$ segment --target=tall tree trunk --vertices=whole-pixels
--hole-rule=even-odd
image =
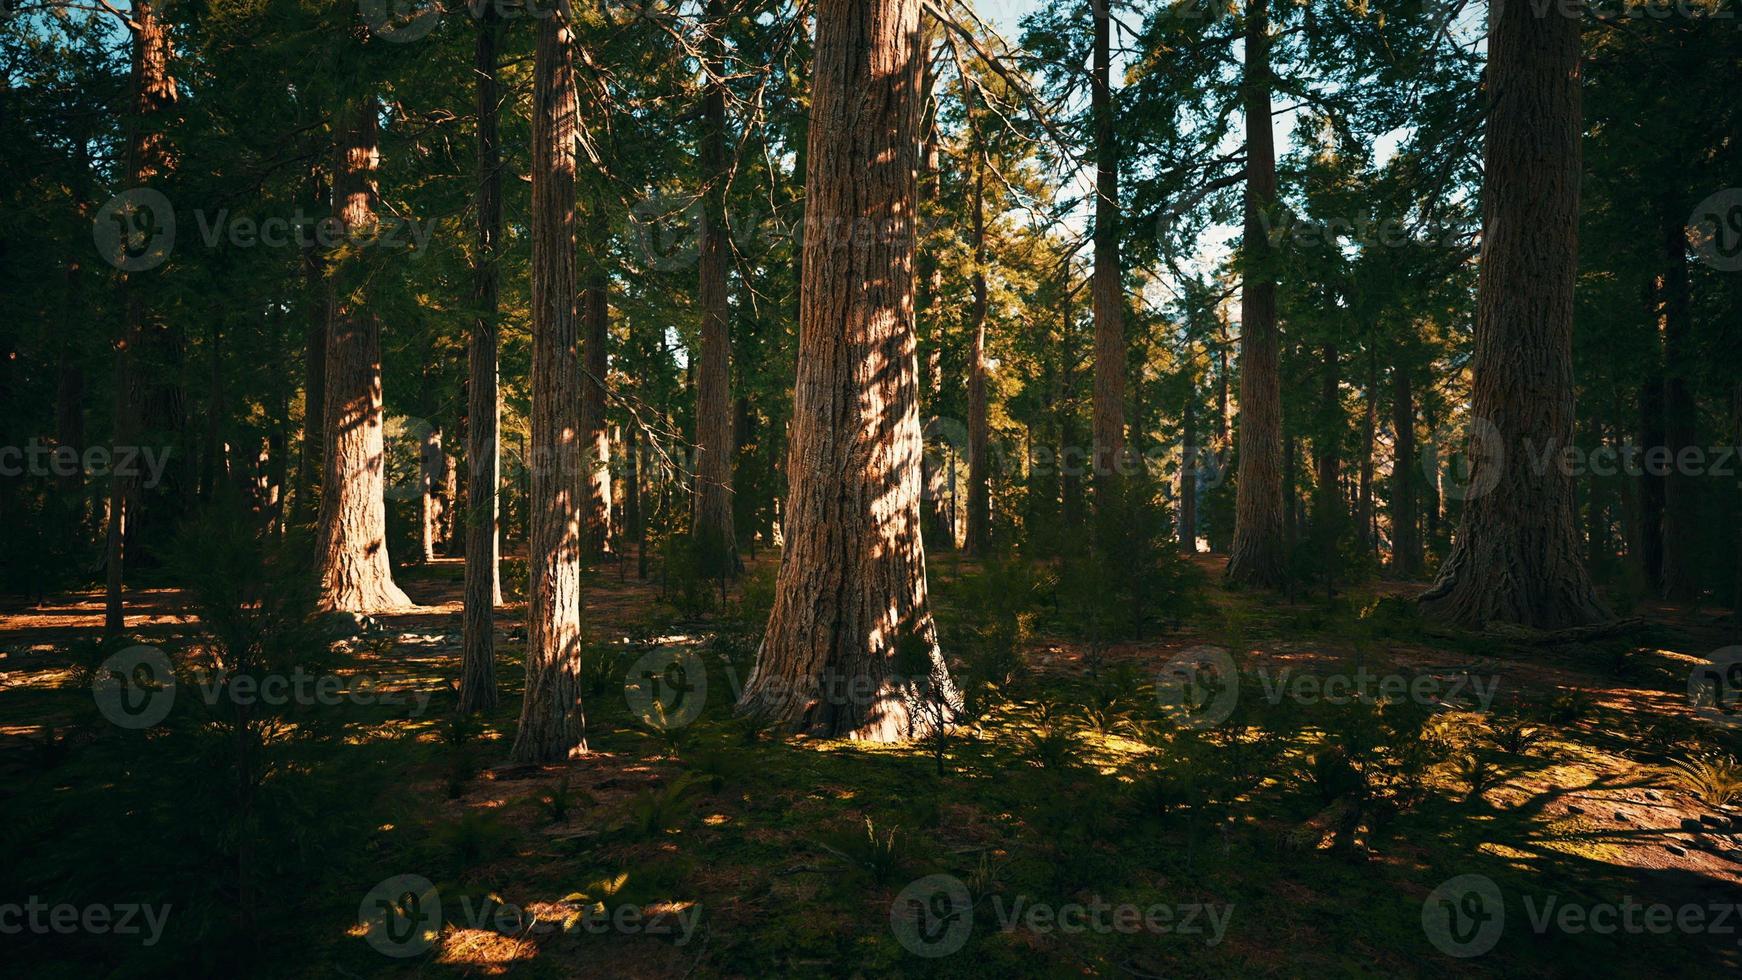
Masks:
[[[1280,481],[1283,448],[1276,285],[1267,232],[1270,211],[1276,203],[1277,185],[1271,105],[1268,0],[1248,0],[1245,33],[1244,93],[1248,160],[1242,250],[1244,254],[1240,364],[1238,475],[1235,538],[1227,572],[1230,581],[1276,588],[1285,578],[1283,490]]]
[[[1060,393],[1057,402],[1061,414],[1059,433],[1060,506],[1061,524],[1068,532],[1082,526],[1084,516],[1084,482],[1085,461],[1077,455],[1082,449],[1077,415],[1074,409],[1077,353],[1073,340],[1075,336],[1075,309],[1069,284],[1069,264],[1064,270],[1062,287],[1065,294],[1059,335]]]
[[[609,229],[603,197],[595,193],[589,215],[588,233],[591,257],[582,299],[583,356],[580,401],[582,447],[584,455],[583,556],[590,561],[609,552],[612,529],[609,431],[606,414],[608,368],[609,310],[609,278],[607,266]]]
[[[931,315],[942,286],[941,269],[932,248],[919,248],[916,257],[916,325],[924,339],[925,367],[923,374],[926,397],[921,410],[928,419],[925,429],[926,449],[922,457],[924,497],[922,504],[922,533],[927,547],[934,551],[953,549],[955,544],[946,505],[948,494],[945,478],[944,453],[951,449],[936,436],[943,393],[942,333],[941,317]],[[941,175],[934,78],[928,52],[920,52],[926,110],[921,112],[921,180],[919,191],[923,203],[934,206],[940,194]]]
[[[1481,259],[1471,415],[1479,429],[1473,436],[1471,490],[1452,549],[1433,588],[1422,597],[1425,610],[1446,620],[1472,626],[1498,622],[1557,629],[1607,618],[1579,554],[1571,476],[1561,468],[1528,466],[1531,453],[1558,452],[1572,442],[1574,410],[1571,345],[1577,250],[1581,123],[1578,12],[1561,9],[1537,10],[1526,4],[1495,4],[1490,19],[1483,251]]]
[[[1112,485],[1124,466],[1124,405],[1127,355],[1124,334],[1124,301],[1119,241],[1118,152],[1110,76],[1111,48],[1111,19],[1108,5],[1094,4],[1093,72],[1091,78],[1091,112],[1095,153],[1094,265],[1091,288],[1094,328],[1094,380],[1092,412],[1093,470],[1099,484]]]
[[[576,305],[576,147],[578,112],[568,3],[562,0],[537,26],[534,71],[532,165],[532,342],[530,542],[528,560],[528,609],[527,680],[520,721],[511,756],[521,763],[554,763],[586,752],[580,685],[582,529],[586,455],[580,407],[582,384],[579,317]]]
[[[478,21],[474,57],[478,179],[473,297],[476,308],[469,340],[468,363],[466,534],[459,711],[469,713],[493,709],[499,703],[493,651],[494,608],[501,603],[498,532],[500,473],[498,372],[499,258],[501,227],[501,164],[498,124],[498,46],[502,29],[493,9],[487,9]]]
[[[432,562],[436,559],[437,543],[440,537],[441,507],[440,485],[445,469],[442,430],[429,426],[424,430],[419,451],[419,469],[420,560],[424,563]]]
[[[1315,497],[1315,523],[1340,522],[1341,516],[1338,512],[1342,505],[1340,489],[1341,471],[1340,446],[1344,421],[1339,390],[1339,351],[1335,343],[1323,346],[1318,430],[1314,442],[1317,490]]]
[[[386,533],[384,449],[379,321],[359,295],[368,277],[361,264],[369,258],[352,255],[339,260],[332,276],[327,337],[324,447],[326,460],[317,532],[317,565],[322,609],[364,613],[413,605],[393,580]],[[378,106],[370,95],[345,108],[335,128],[334,210],[347,236],[368,237],[377,221]]]
[[[1356,514],[1359,538],[1366,553],[1372,555],[1377,545],[1374,530],[1374,453],[1378,421],[1379,379],[1377,356],[1369,351],[1368,370],[1364,388],[1365,398],[1361,439],[1361,457],[1359,462],[1358,491]]]
[[[1423,574],[1424,558],[1418,520],[1416,491],[1418,462],[1416,446],[1416,424],[1412,382],[1409,370],[1400,358],[1393,366],[1393,403],[1394,453],[1391,494],[1392,566],[1394,575],[1401,578],[1414,578]]]
[[[836,0],[817,9],[809,152],[799,350],[783,530],[786,542],[766,635],[738,706],[747,713],[814,734],[888,741],[911,738],[953,722],[961,705],[944,663],[929,605],[919,521],[921,474],[913,305],[915,115],[919,111],[918,0]],[[841,229],[879,228],[872,238],[848,237]]]
[[[697,471],[694,507],[694,532],[709,575],[731,575],[738,567],[733,507],[733,450],[731,400],[729,311],[727,289],[726,183],[728,179],[723,55],[724,7],[722,0],[708,0],[707,85],[704,97],[700,153],[704,186],[699,263],[700,274],[701,346],[697,383],[696,428]]]
[[[1179,478],[1179,543],[1181,552],[1191,556],[1197,553],[1197,478],[1198,440],[1196,408],[1198,394],[1195,381],[1188,389],[1182,413],[1182,430],[1183,452]]]
[[[986,336],[987,298],[984,208],[985,157],[975,137],[971,137],[971,151],[974,155],[973,167],[971,240],[973,261],[969,362],[968,407],[968,483],[965,545],[967,553],[976,557],[986,557],[991,550],[988,448],[989,428],[985,346]],[[970,116],[970,130],[975,124]]]
[[[171,45],[166,26],[158,18],[155,5],[148,0],[134,0],[129,11],[134,25],[131,71],[132,105],[126,128],[128,139],[125,173],[128,189],[140,188],[164,174],[171,164],[169,148],[162,131],[162,115],[177,98],[176,86],[168,71]],[[117,346],[113,436],[116,448],[136,445],[141,429],[141,401],[135,388],[139,381],[134,363],[146,332],[147,309],[138,278],[125,271],[121,277],[123,320]],[[138,501],[140,486],[136,476],[123,474],[118,466],[110,482],[109,522],[106,545],[105,634],[113,637],[125,629],[124,598],[124,542],[132,532],[130,511]]]
[[[1671,198],[1664,203],[1663,236],[1663,269],[1661,282],[1659,319],[1663,349],[1663,428],[1670,466],[1662,482],[1663,501],[1660,574],[1656,584],[1665,599],[1689,600],[1697,593],[1692,552],[1699,533],[1697,526],[1697,494],[1699,480],[1676,463],[1684,451],[1694,448],[1697,437],[1697,413],[1689,382],[1693,369],[1690,339],[1692,316],[1688,270],[1687,233],[1683,223],[1686,211]]]

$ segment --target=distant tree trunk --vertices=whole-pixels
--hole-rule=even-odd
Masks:
[[[1085,513],[1083,477],[1086,463],[1079,455],[1083,447],[1078,426],[1078,417],[1074,409],[1077,354],[1076,346],[1072,343],[1075,329],[1075,313],[1068,281],[1070,269],[1067,265],[1063,287],[1065,294],[1059,338],[1060,392],[1057,402],[1061,415],[1059,432],[1058,463],[1060,474],[1060,502],[1061,524],[1067,531],[1081,527]]]
[[[612,531],[609,429],[606,415],[608,368],[609,312],[609,278],[607,267],[609,229],[603,198],[595,194],[589,214],[591,261],[581,302],[582,328],[584,332],[580,403],[584,485],[582,541],[584,559],[591,561],[609,552]]]
[[[943,397],[942,334],[941,319],[931,315],[942,286],[941,270],[933,248],[919,248],[916,257],[916,321],[925,338],[925,369],[923,373],[926,397],[921,410],[929,420],[925,428],[926,444],[922,460],[924,499],[922,503],[922,533],[927,547],[934,551],[952,549],[955,544],[946,507],[948,497],[942,451],[936,438],[938,415]],[[919,191],[923,204],[936,204],[941,182],[939,160],[939,139],[935,107],[935,82],[928,57],[922,52],[923,93],[928,110],[921,113],[921,182]]]
[[[917,0],[840,0],[817,7],[798,363],[783,530],[786,542],[767,631],[739,704],[740,711],[813,734],[890,741],[916,737],[955,720],[961,705],[940,651],[929,604],[920,531],[921,451],[913,320],[915,114],[919,111],[917,38],[920,6]],[[867,227],[881,230],[869,240],[844,231]]]
[[[1393,419],[1395,452],[1392,473],[1391,504],[1393,574],[1401,578],[1415,578],[1422,574],[1424,562],[1416,502],[1417,466],[1415,407],[1410,373],[1401,358],[1393,365]]]
[[[476,306],[469,342],[468,363],[466,536],[459,711],[467,714],[496,708],[498,696],[493,650],[494,608],[502,602],[499,575],[499,495],[500,481],[498,368],[499,258],[501,227],[501,164],[498,124],[498,47],[501,29],[494,9],[487,9],[478,20],[474,52],[475,107],[478,120],[475,265],[472,297]]]
[[[1663,496],[1661,566],[1658,587],[1663,599],[1690,600],[1697,594],[1691,551],[1700,534],[1697,525],[1697,477],[1688,473],[1677,463],[1684,451],[1694,448],[1697,437],[1697,413],[1689,382],[1694,367],[1690,339],[1692,315],[1687,256],[1687,233],[1683,223],[1686,211],[1671,198],[1664,203],[1663,258],[1659,320],[1663,347],[1663,431],[1671,465],[1661,484]]]
[[[532,154],[532,366],[530,536],[528,564],[528,627],[526,692],[511,757],[521,763],[553,763],[587,752],[580,685],[582,529],[587,458],[580,408],[582,384],[580,323],[576,303],[576,145],[578,112],[568,3],[560,0],[554,12],[538,21],[535,50]]]
[[[1283,490],[1280,481],[1283,447],[1276,285],[1267,233],[1270,210],[1276,203],[1277,183],[1271,113],[1268,0],[1248,0],[1245,39],[1244,93],[1248,160],[1242,250],[1244,254],[1240,364],[1238,475],[1235,537],[1226,575],[1234,582],[1270,587],[1281,586],[1285,577]]]
[[[132,22],[131,111],[126,126],[128,144],[125,160],[125,178],[129,189],[141,188],[167,171],[172,161],[160,117],[177,98],[176,84],[168,72],[171,45],[166,26],[157,16],[154,4],[147,0],[134,0],[129,9]],[[145,336],[146,305],[136,276],[123,272],[121,280],[123,322],[117,344],[113,439],[116,448],[136,445],[141,429],[141,401],[134,387],[140,383],[133,365]],[[132,532],[130,510],[139,498],[139,479],[116,468],[110,482],[109,521],[106,546],[105,636],[116,636],[125,629],[124,598],[124,542]]]
[[[1179,545],[1183,554],[1192,555],[1197,553],[1197,474],[1198,438],[1196,412],[1197,390],[1195,382],[1188,390],[1182,412],[1182,430],[1183,452],[1179,478]]]
[[[1378,417],[1379,387],[1378,363],[1376,356],[1369,352],[1367,377],[1364,385],[1365,403],[1362,427],[1356,517],[1359,538],[1366,553],[1372,555],[1376,547],[1374,528],[1374,456]]]
[[[1530,454],[1564,449],[1572,440],[1574,412],[1571,345],[1577,250],[1581,127],[1578,12],[1555,8],[1539,11],[1522,4],[1495,4],[1491,12],[1487,88],[1490,99],[1485,150],[1484,228],[1473,375],[1471,417],[1488,431],[1473,434],[1471,498],[1464,502],[1460,529],[1434,587],[1422,597],[1425,610],[1438,617],[1471,627],[1496,622],[1550,629],[1593,623],[1607,618],[1579,554],[1571,476],[1558,466],[1528,466]]]
[[[1640,459],[1640,471],[1637,477],[1638,497],[1632,544],[1642,581],[1647,589],[1655,589],[1662,580],[1664,485],[1663,477],[1649,466],[1643,454]],[[1661,367],[1655,363],[1647,367],[1647,376],[1640,384],[1638,393],[1639,411],[1638,443],[1644,453],[1665,443],[1665,430],[1663,404],[1664,386]]]
[[[304,414],[301,449],[298,466],[298,482],[293,519],[297,524],[305,524],[314,520],[318,512],[318,501],[324,462],[323,442],[324,434],[327,325],[329,288],[325,280],[325,262],[312,236],[301,250],[304,295],[307,306],[304,355]],[[325,205],[328,191],[316,170],[311,182],[315,199]]]
[[[1341,469],[1340,451],[1343,422],[1339,383],[1339,351],[1335,343],[1323,346],[1318,432],[1314,441],[1316,472],[1315,521],[1321,524],[1341,521],[1338,511],[1343,505],[1340,491]]]
[[[443,552],[451,558],[463,555],[463,536],[456,531],[459,514],[460,479],[457,453],[447,453],[440,483],[441,510],[440,539]]]
[[[1111,20],[1109,6],[1094,3],[1093,71],[1091,77],[1091,113],[1095,155],[1094,264],[1091,288],[1094,328],[1094,383],[1092,405],[1093,470],[1099,484],[1112,484],[1124,465],[1124,407],[1127,361],[1124,332],[1124,301],[1119,240],[1118,151],[1110,75],[1111,51]]]
[[[971,240],[973,261],[968,390],[968,481],[965,547],[969,555],[984,558],[991,551],[988,441],[989,430],[985,344],[986,338],[987,296],[984,209],[985,156],[973,138],[973,175]]]
[[[706,43],[710,56],[705,68],[708,78],[704,99],[700,153],[704,186],[699,263],[700,272],[701,346],[697,385],[696,424],[697,467],[694,532],[710,576],[732,575],[738,567],[733,506],[733,471],[734,453],[730,356],[731,346],[727,284],[726,184],[729,178],[721,32],[725,29],[723,0],[708,0],[709,38]]]
[[[367,277],[356,255],[340,260],[332,278],[327,335],[325,429],[326,460],[317,532],[317,569],[321,586],[320,603],[323,609],[365,613],[413,605],[393,579],[387,543],[379,320],[356,295]],[[334,174],[335,213],[347,235],[369,235],[377,222],[375,174],[378,163],[378,107],[373,95],[345,108],[335,129],[336,155]]]
[[[632,419],[626,434],[627,468],[625,494],[625,516],[628,526],[628,532],[635,544],[637,559],[637,574],[639,579],[645,580],[647,576],[647,562],[645,532],[645,517],[642,500],[641,449],[639,437],[640,425]]]
[[[420,560],[424,563],[433,562],[436,556],[437,543],[440,538],[441,510],[440,484],[445,468],[442,431],[431,427],[424,430],[419,451],[420,521]]]

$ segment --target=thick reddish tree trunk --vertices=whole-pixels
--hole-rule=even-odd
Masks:
[[[367,278],[362,256],[352,255],[339,259],[332,274],[327,336],[324,440],[326,457],[316,542],[321,605],[324,609],[364,613],[413,605],[393,580],[386,535],[384,448],[379,321],[359,294]],[[378,106],[372,95],[344,108],[335,127],[334,210],[346,234],[364,240],[377,222]]]
[[[1533,466],[1538,453],[1559,453],[1572,442],[1574,408],[1572,365],[1573,294],[1577,257],[1581,117],[1579,56],[1580,28],[1577,12],[1510,3],[1493,5],[1486,84],[1489,100],[1485,157],[1484,227],[1473,372],[1471,490],[1453,546],[1433,588],[1422,597],[1426,612],[1469,627],[1498,622],[1550,629],[1593,623],[1608,616],[1595,593],[1579,552],[1571,475],[1558,465]]]
[[[467,505],[465,509],[465,559],[459,711],[466,713],[493,709],[498,700],[493,648],[494,608],[501,603],[499,575],[498,494],[500,483],[498,372],[499,251],[501,228],[501,168],[497,104],[498,43],[501,29],[493,10],[487,10],[478,22],[474,54],[478,179],[476,198],[476,250],[473,297],[476,307],[468,349],[467,464]]]
[[[579,315],[576,288],[576,142],[578,115],[569,9],[564,0],[549,15],[538,20],[534,69],[532,167],[532,342],[530,539],[528,561],[528,624],[526,688],[512,758],[523,763],[556,763],[586,751],[580,680],[582,532],[586,458],[580,409],[582,382]]]
[[[1267,234],[1269,210],[1275,206],[1277,189],[1271,102],[1269,49],[1268,0],[1248,0],[1245,36],[1245,108],[1248,162],[1242,249],[1244,253],[1240,354],[1238,477],[1235,536],[1227,573],[1232,582],[1275,587],[1285,580],[1285,518],[1281,470],[1283,459],[1279,338],[1275,276]]]
[[[831,0],[817,9],[797,377],[783,526],[786,543],[766,634],[739,704],[743,712],[815,734],[887,741],[911,738],[952,723],[961,705],[940,652],[929,604],[920,529],[921,471],[913,301],[915,118],[919,108],[918,0]]]
[[[1111,19],[1108,5],[1097,3],[1094,7],[1093,72],[1091,78],[1091,109],[1096,167],[1093,270],[1091,287],[1094,328],[1094,383],[1092,403],[1093,472],[1106,483],[1119,474],[1124,464],[1124,402],[1126,383],[1126,354],[1124,334],[1124,302],[1119,242],[1118,153],[1110,77]]]
[[[704,99],[700,152],[704,186],[699,257],[699,303],[701,310],[700,362],[697,377],[696,431],[696,481],[694,503],[694,533],[709,574],[719,576],[736,572],[737,564],[733,506],[733,421],[731,409],[730,336],[727,277],[726,183],[729,179],[720,32],[725,29],[722,0],[709,0],[708,81]]]

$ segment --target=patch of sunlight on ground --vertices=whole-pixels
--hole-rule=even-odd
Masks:
[[[505,974],[512,963],[533,959],[537,954],[537,946],[531,940],[514,938],[489,929],[453,928],[444,935],[437,963],[469,967],[491,976]]]

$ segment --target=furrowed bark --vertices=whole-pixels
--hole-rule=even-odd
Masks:
[[[913,309],[915,114],[919,111],[918,0],[835,0],[818,7],[809,145],[799,353],[783,529],[786,542],[769,624],[738,709],[784,727],[823,735],[887,741],[916,737],[954,722],[961,704],[944,664],[929,606],[920,533],[921,451]]]

